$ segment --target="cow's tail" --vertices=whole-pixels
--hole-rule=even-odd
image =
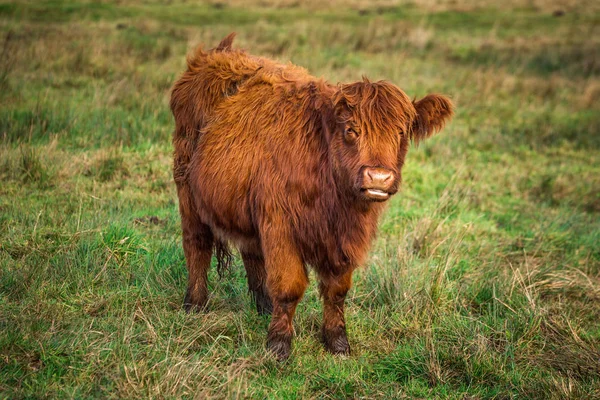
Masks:
[[[217,271],[220,278],[222,278],[225,272],[229,271],[232,263],[233,256],[230,248],[226,242],[217,239],[214,244],[215,256],[217,263]]]
[[[237,33],[232,32],[220,41],[220,43],[214,48],[210,50],[206,51],[201,46],[197,47],[195,51],[188,57],[187,62],[188,66],[188,70],[192,71],[195,70],[204,70],[207,63],[211,64],[215,61],[209,61],[211,54],[218,53],[229,53],[232,49],[232,45]]]
[[[216,107],[229,95],[235,92],[241,78],[236,76],[230,71],[228,58],[233,54],[232,44],[236,34],[233,32],[220,41],[219,45],[206,53],[200,46],[189,56],[187,62],[188,68],[174,85],[171,94],[170,107],[175,118],[176,126],[174,134],[174,142],[180,141],[180,149],[176,148],[185,165],[190,158],[198,138],[206,126],[207,122],[212,116]],[[237,51],[238,57],[241,57],[242,51]]]
[[[236,35],[236,32],[232,32],[223,39],[221,41],[218,46],[213,50],[215,51],[224,51],[231,50],[233,41]]]

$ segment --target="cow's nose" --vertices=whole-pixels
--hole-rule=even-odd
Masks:
[[[366,167],[363,171],[363,187],[376,189],[387,190],[392,186],[394,181],[393,177],[394,177],[393,173],[387,169],[375,167]]]

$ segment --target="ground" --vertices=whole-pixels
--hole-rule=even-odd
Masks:
[[[291,0],[209,1],[0,1],[0,398],[181,398],[600,398],[600,9],[591,2],[536,0],[479,1],[295,1]],[[181,309],[186,281],[175,187],[171,176],[173,120],[168,107],[170,88],[185,67],[185,55],[199,43],[211,47],[232,30],[239,34],[235,44],[257,54],[299,64],[335,83],[359,80],[362,76],[393,81],[412,97],[437,92],[450,95],[457,106],[455,118],[440,135],[409,151],[402,190],[390,203],[368,261],[358,273],[348,299],[347,319],[353,355],[346,358],[328,355],[318,340],[322,312],[314,279],[297,312],[294,348],[290,361],[279,364],[264,351],[268,318],[257,315],[251,304],[240,259],[222,279],[212,272],[209,312],[188,315]]]

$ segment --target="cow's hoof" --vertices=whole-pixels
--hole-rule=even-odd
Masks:
[[[284,361],[289,358],[291,351],[291,335],[269,335],[267,343],[267,348],[270,352],[274,354],[278,361],[280,362]]]
[[[323,331],[323,340],[326,350],[331,353],[337,355],[350,355],[351,349],[347,337],[346,332],[342,330],[343,331],[335,331],[333,332]]]
[[[185,297],[183,304],[183,308],[187,313],[204,311],[206,309],[207,301],[206,296],[198,298],[198,296],[192,296],[188,290]]]

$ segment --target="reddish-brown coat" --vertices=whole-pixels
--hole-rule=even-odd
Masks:
[[[311,76],[303,68],[249,55],[231,47],[233,33],[211,51],[198,50],[188,60],[188,69],[173,88],[171,106],[176,122],[174,137],[174,177],[177,184],[183,233],[183,243],[190,278],[185,303],[187,309],[204,307],[207,299],[206,278],[213,249],[222,255],[227,242],[239,248],[248,275],[249,287],[256,301],[259,312],[272,312],[267,346],[282,359],[290,353],[293,315],[308,283],[306,266],[310,265],[317,272],[324,304],[323,338],[327,348],[334,353],[349,353],[343,313],[344,298],[350,287],[352,271],[364,261],[386,199],[397,191],[401,180],[401,170],[410,140],[417,142],[439,130],[452,114],[452,103],[441,95],[431,95],[412,103],[407,95],[388,81],[372,82],[367,80],[335,86]]]

